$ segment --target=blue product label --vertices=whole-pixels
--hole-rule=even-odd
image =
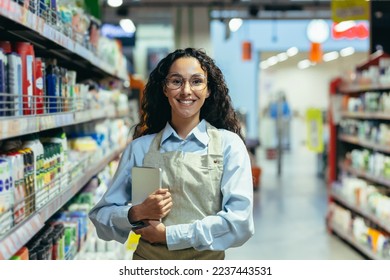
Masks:
[[[0,180],[0,191],[1,193],[4,189],[4,184],[3,180]]]
[[[5,182],[5,189],[7,192],[10,188],[10,183],[8,179],[6,179]]]
[[[57,112],[56,103],[56,98],[49,98],[52,96],[56,96],[56,76],[52,74],[48,74],[46,78],[46,82],[47,86],[46,91],[46,95],[50,97],[47,98],[47,103],[49,111],[49,113],[52,113]]]

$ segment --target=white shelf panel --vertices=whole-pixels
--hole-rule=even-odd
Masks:
[[[390,146],[387,146],[374,143],[366,140],[362,140],[355,136],[346,135],[344,134],[340,134],[339,137],[339,139],[345,142],[346,142],[364,147],[372,149],[376,151],[384,152],[386,153],[390,153]]]
[[[343,111],[342,113],[341,111],[341,116],[345,118],[352,118],[363,119],[382,120],[390,120],[390,113],[386,112],[353,112]]]
[[[364,245],[359,243],[352,237],[350,233],[347,233],[342,230],[339,229],[338,226],[332,223],[329,223],[329,225],[330,229],[334,232],[340,237],[351,245],[358,250],[371,259],[376,260],[385,260],[379,256],[372,251],[371,249]]]
[[[332,190],[331,195],[334,199],[342,204],[346,207],[352,210],[362,216],[366,218],[376,224],[389,233],[390,233],[390,224],[382,220],[377,217],[372,213],[370,211],[357,206],[352,202],[351,202],[346,199],[341,195],[334,191],[333,192]]]
[[[29,134],[60,127],[107,118],[119,118],[124,116],[116,112],[115,107],[108,106],[106,109],[98,109],[76,112],[70,112],[47,115],[36,115],[17,117],[6,117],[0,118],[0,140]]]
[[[348,172],[358,177],[364,178],[372,182],[374,182],[390,188],[390,179],[389,179],[371,174],[366,172],[363,170],[359,170],[355,168],[341,164],[340,163],[340,168],[343,170]]]
[[[15,137],[20,135],[24,135],[37,132],[40,130],[40,123],[39,118],[34,116],[29,117],[25,116],[24,117],[6,118],[0,118],[0,140],[3,139]]]

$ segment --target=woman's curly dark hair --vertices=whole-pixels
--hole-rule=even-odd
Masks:
[[[165,85],[164,81],[169,72],[171,65],[178,59],[184,57],[192,57],[198,60],[203,70],[207,73],[208,87],[210,94],[201,109],[200,114],[200,119],[204,119],[217,128],[221,128],[237,133],[243,140],[240,123],[232,106],[231,99],[228,93],[229,91],[223,75],[221,71],[216,65],[213,59],[208,56],[204,51],[192,48],[179,49],[169,54],[159,62],[157,66],[151,73],[143,93],[141,104],[142,113],[140,121],[136,126],[133,137],[134,139],[143,135],[156,133],[162,130],[165,126],[167,122],[171,120],[171,108],[167,98],[164,94],[163,90]]]

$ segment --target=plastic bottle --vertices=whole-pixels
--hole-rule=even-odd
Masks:
[[[40,181],[36,179],[38,179],[40,170],[38,166],[38,159],[41,155],[34,135],[32,134],[27,136],[26,136],[22,147],[31,149],[33,153],[32,162],[32,177],[34,186],[35,186],[33,194],[35,198],[36,205],[36,209],[42,207],[41,189],[42,189]]]
[[[54,113],[58,112],[57,103],[58,98],[56,97],[59,97],[57,81],[57,75],[56,71],[55,66],[52,61],[52,63],[48,64],[46,68],[46,102],[47,112],[50,113]]]
[[[23,96],[23,115],[30,115],[34,113],[34,87],[34,51],[33,47],[30,43],[26,42],[15,42],[14,47],[15,51],[20,55],[22,63],[22,74]]]
[[[44,112],[44,102],[43,98],[44,94],[43,89],[43,85],[44,79],[43,81],[42,64],[42,59],[37,57],[35,60],[35,96],[36,114],[43,114]]]
[[[3,52],[0,52],[0,79],[0,115],[7,116],[13,115],[12,105],[11,101],[12,101],[10,94],[9,75],[9,61],[8,54],[12,53],[11,43],[8,41],[0,41],[0,48]]]
[[[8,111],[8,99],[5,86],[6,78],[7,76],[5,70],[6,61],[5,61],[7,57],[5,55],[3,51],[4,50],[0,48],[0,116],[6,116]]]
[[[15,224],[21,222],[25,217],[25,199],[26,199],[24,175],[24,164],[23,155],[15,149],[13,150],[5,150],[5,156],[10,160],[11,166],[13,190],[13,219]]]
[[[22,89],[22,65],[21,58],[18,54],[13,52],[7,55],[8,59],[8,75],[9,91],[11,95],[11,115],[18,116],[23,115],[23,101],[22,96],[23,98]]]
[[[11,185],[12,183],[11,176],[11,169],[10,164],[8,159],[4,158],[0,158],[0,236],[7,233],[11,229],[13,225],[13,217],[12,213],[13,199],[13,189]]]
[[[17,165],[17,179],[15,179],[15,188],[14,195],[15,193],[14,199],[15,197],[14,216],[14,221],[16,224],[20,222],[25,218],[26,206],[25,200],[26,200],[25,186],[24,173],[24,159],[23,154],[22,154],[18,152],[16,153],[15,153]]]
[[[35,189],[33,173],[33,161],[34,156],[33,151],[29,148],[25,148],[20,151],[23,155],[24,167],[25,195],[26,193],[25,205],[26,203],[25,213],[26,217],[30,215],[34,212],[35,212],[35,197],[34,195]]]

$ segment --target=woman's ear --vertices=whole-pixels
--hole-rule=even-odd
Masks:
[[[208,90],[206,96],[207,99],[210,95],[210,90]]]

